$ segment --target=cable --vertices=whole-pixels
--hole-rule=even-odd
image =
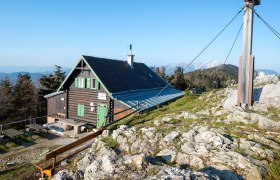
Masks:
[[[190,66],[205,50],[218,38],[231,23],[237,18],[239,14],[243,11],[244,7],[242,7],[240,11],[236,14],[224,28],[211,40],[203,50],[199,52],[197,56],[189,63],[187,65],[184,69],[183,67],[183,73],[184,71],[184,70]],[[160,92],[154,97],[156,97],[166,89],[177,77],[176,75]]]
[[[234,47],[239,36],[242,29],[244,23],[242,21],[242,23],[235,38],[233,43],[227,56],[225,59],[224,63],[222,64],[225,65],[233,49],[233,47]],[[215,82],[218,78],[216,78],[214,77],[213,81]],[[218,66],[216,66],[216,73],[218,70]]]
[[[257,17],[271,30],[273,34],[275,34],[278,39],[280,39],[280,33],[276,30],[266,21],[254,10],[254,15],[255,13]]]
[[[241,31],[243,26],[243,23],[242,23],[236,37],[234,41],[228,54],[224,62],[224,65],[226,63],[233,49],[233,48],[235,45]]]

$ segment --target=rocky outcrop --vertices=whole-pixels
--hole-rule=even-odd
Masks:
[[[263,150],[259,144],[255,142],[243,139],[239,142],[215,131],[216,130],[203,126],[196,126],[191,130],[187,132],[172,131],[166,134],[159,132],[154,128],[141,128],[136,130],[134,127],[123,126],[112,132],[104,131],[102,135],[94,141],[91,152],[87,153],[85,157],[78,162],[78,171],[73,171],[66,173],[62,171],[57,174],[55,178],[58,179],[64,176],[74,177],[77,173],[85,179],[113,179],[111,178],[126,179],[140,178],[149,179],[174,179],[178,178],[207,179],[220,179],[224,178],[241,179],[241,177],[248,179],[261,179],[265,171],[265,163],[234,151],[237,147],[245,150],[249,155],[265,158],[273,158],[273,152],[269,150]],[[119,142],[119,147],[109,148],[104,140],[104,137],[111,138],[110,140]],[[190,169],[202,169],[198,172]],[[183,165],[187,168],[180,169]]]
[[[267,75],[263,73],[261,73],[255,78],[254,83],[277,83],[279,79],[276,75]]]

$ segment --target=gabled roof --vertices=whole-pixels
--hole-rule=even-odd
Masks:
[[[148,89],[162,87],[166,86],[167,82],[165,81],[143,63],[139,63],[135,62],[133,64],[133,68],[131,68],[127,61],[114,60],[110,59],[100,58],[88,56],[83,56],[88,63],[92,69],[97,75],[110,93],[142,89]]]
[[[59,88],[57,93],[64,89],[62,88],[73,72],[78,64],[83,60],[91,70],[92,72],[104,87],[111,97],[116,99],[120,101],[128,106],[138,110],[139,111],[145,111],[163,103],[182,97],[184,95],[184,91],[176,90],[163,79],[143,63],[134,62],[133,68],[132,69],[126,61],[115,60],[102,58],[87,56],[82,56],[79,62],[73,68]],[[58,95],[54,93],[47,96],[48,97]]]
[[[132,69],[126,61],[114,60],[110,59],[94,57],[90,56],[82,56],[82,58],[93,72],[95,73],[98,78],[108,91],[110,93],[114,93],[126,91],[145,89],[152,89],[154,88],[165,87],[168,83],[143,63],[134,62]],[[73,70],[72,70],[68,76],[62,84],[58,90],[60,92],[61,88],[66,81]]]

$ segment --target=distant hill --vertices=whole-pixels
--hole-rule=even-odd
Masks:
[[[29,72],[16,72],[14,73],[0,73],[0,79],[7,78],[9,78],[13,84],[17,81],[18,74],[25,74]],[[37,83],[38,79],[44,75],[48,73],[29,73],[33,82]]]
[[[0,66],[0,73],[14,73],[21,72],[38,73],[46,73],[53,72],[55,70],[55,66]],[[66,67],[67,68],[62,68],[63,71],[70,71],[70,68]]]
[[[261,72],[265,73],[263,74],[272,75],[279,75],[279,73],[273,70],[263,69],[258,69],[255,71],[259,74]]]
[[[55,69],[55,67],[45,67],[27,66],[0,66],[0,79],[7,78],[8,78],[13,82],[11,83],[15,83],[17,79],[17,77],[19,73],[24,74],[29,73],[33,82],[36,84],[37,83],[39,78],[50,73],[53,73]],[[69,68],[62,68],[63,71],[67,74],[69,73],[71,69]]]
[[[237,67],[233,65],[226,64],[228,65],[221,65],[207,69],[202,70],[198,70],[191,72],[186,73],[185,75],[185,79],[189,82],[192,87],[200,87],[204,89],[202,90],[208,90],[214,88],[219,88],[226,87],[226,86],[237,82],[238,78],[238,67]]]

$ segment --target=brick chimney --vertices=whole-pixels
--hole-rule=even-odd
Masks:
[[[134,59],[134,55],[132,55],[132,46],[130,43],[130,48],[127,61],[131,68],[133,68]]]

